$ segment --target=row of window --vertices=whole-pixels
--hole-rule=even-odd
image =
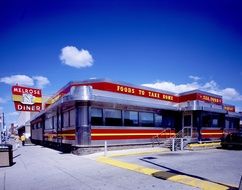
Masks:
[[[63,122],[63,128],[74,127],[75,127],[76,123],[76,113],[75,109],[71,110],[70,110],[63,113],[63,118],[62,116]],[[61,117],[56,117],[58,116],[56,115],[45,119],[45,129],[57,129],[58,126],[57,126],[59,122],[59,127],[60,125],[61,127]],[[59,121],[57,124],[57,119],[59,118]]]
[[[94,108],[94,107],[90,109],[90,124],[96,126],[139,126],[150,127],[175,128],[175,121],[176,119],[174,114],[170,113],[164,114],[160,113],[131,111],[131,110],[106,109],[100,108]],[[219,127],[232,128],[236,128],[238,121],[232,118],[228,119],[230,120],[225,119],[225,124],[224,122],[224,118],[220,117],[219,115],[203,114],[199,123],[199,119],[196,124],[196,118],[192,125],[192,119],[191,115],[184,116],[183,121],[183,126],[200,125],[203,127],[212,127],[216,128]],[[45,119],[45,129],[57,129],[59,122],[59,127],[63,126],[63,128],[74,127],[76,126],[76,108],[68,111],[63,112],[62,117],[52,116]],[[43,128],[42,123],[37,123],[32,126],[34,130],[35,129]],[[197,115],[197,120],[199,118]],[[56,120],[59,119],[59,121]]]
[[[90,113],[90,119],[91,125],[98,126],[137,126],[154,127],[174,128],[174,126],[175,120],[173,116],[163,116],[163,115],[150,112],[127,111],[113,109],[91,108]],[[75,127],[76,123],[76,111],[75,109],[64,112],[62,115],[62,122],[63,128],[74,127]],[[58,117],[56,115],[45,119],[45,128],[48,129],[57,129],[57,119],[59,118],[59,126],[61,126],[61,117]],[[37,129],[41,127],[39,122],[32,127],[35,129]]]
[[[31,127],[34,129],[38,129],[43,127],[42,124],[42,122],[40,122],[35,124]]]
[[[239,124],[239,119],[237,118],[232,118],[226,117],[222,114],[213,113],[209,112],[198,112],[200,113],[195,113],[193,122],[193,126],[197,127],[212,128],[233,128],[238,128]],[[190,123],[189,119],[186,120],[187,122],[188,120],[188,124]],[[185,122],[185,116],[184,118],[184,122]]]
[[[225,124],[225,128],[228,129],[233,129],[238,128],[240,120],[237,118],[228,118],[227,120],[226,118]]]
[[[154,127],[152,126],[159,127],[166,127],[173,128],[174,126],[174,118],[171,116],[163,116],[160,114],[158,114],[150,112],[141,112],[124,110],[110,109],[95,108],[91,108],[91,125],[95,125],[116,126],[123,126],[121,125],[128,126],[141,126]]]

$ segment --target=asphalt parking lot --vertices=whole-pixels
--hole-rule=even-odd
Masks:
[[[158,170],[192,177],[196,179],[200,179],[203,181],[209,181],[218,184],[226,185],[229,187],[238,187],[239,185],[242,174],[242,151],[236,150],[210,149],[206,149],[208,150],[190,151],[165,152],[146,155],[139,155],[119,156],[115,157],[116,160],[123,161],[127,163],[137,164],[146,168],[152,168]]]
[[[196,151],[170,152],[159,149],[145,149],[108,152],[108,157],[104,157],[107,162],[100,161],[100,158],[103,158],[103,153],[99,153],[85,156],[78,156],[71,154],[64,154],[55,150],[38,146],[29,146],[21,147],[14,151],[14,165],[10,167],[4,167],[0,168],[0,189],[6,190],[31,189],[56,189],[63,190],[69,189],[73,190],[80,189],[111,189],[115,190],[128,189],[163,189],[167,190],[174,189],[182,189],[186,190],[193,189],[199,189],[199,187],[177,181],[171,178],[163,179],[153,175],[147,175],[142,171],[164,171],[165,173],[172,172],[204,181],[210,181],[216,184],[223,184],[217,189],[233,189],[233,187],[238,187],[242,170],[242,151],[234,151],[217,149],[213,149]],[[128,167],[136,165],[135,171],[131,171]],[[109,160],[113,160],[120,163],[115,166]],[[204,186],[204,189],[209,189],[209,186]],[[147,170],[142,170],[143,166]]]

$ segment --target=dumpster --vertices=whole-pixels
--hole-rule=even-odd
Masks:
[[[10,144],[0,144],[0,167],[10,166],[13,165],[13,152],[12,145]]]

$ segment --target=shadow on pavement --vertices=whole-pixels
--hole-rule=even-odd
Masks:
[[[23,146],[37,146],[34,144],[26,144]]]
[[[217,184],[225,186],[229,187],[228,188],[228,190],[238,190],[238,188],[233,187],[229,186],[226,184],[224,184],[212,181],[209,179],[194,175],[186,173],[176,170],[173,169],[162,165],[160,165],[151,161],[148,160],[150,160],[157,159],[154,157],[143,157],[145,158],[141,158],[140,160],[145,162],[162,168],[167,169],[169,173],[165,173],[165,175],[163,171],[160,171],[153,174],[154,177],[161,179],[166,180],[171,177],[178,175],[184,175],[198,179],[207,181]]]
[[[15,156],[12,158],[14,159],[20,156],[22,154],[19,154]]]

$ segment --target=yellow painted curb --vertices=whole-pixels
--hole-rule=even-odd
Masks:
[[[168,150],[169,149],[164,149],[158,148],[160,149],[150,150],[152,151],[137,152],[128,152],[120,154],[121,153],[114,153],[109,155],[108,157],[118,157],[127,156],[140,155],[144,155],[158,153],[164,152]]]
[[[189,144],[188,146],[192,148],[193,147],[205,147],[216,146],[220,146],[220,142],[216,143],[209,143],[195,144]]]
[[[150,175],[158,178],[175,182],[190,186],[197,187],[203,190],[229,190],[231,186],[228,186],[209,181],[203,180],[185,175],[178,174],[170,172],[163,171],[151,168],[146,167],[139,165],[126,162],[112,159],[111,157],[125,156],[134,155],[136,154],[141,155],[141,153],[128,153],[124,154],[115,154],[110,157],[106,157],[102,156],[98,158],[97,157],[97,161],[117,167],[130,170],[133,171],[147,175]],[[148,152],[142,154],[156,153],[155,152],[157,151],[146,151]]]

